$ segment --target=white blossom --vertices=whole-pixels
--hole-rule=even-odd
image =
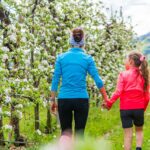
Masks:
[[[12,126],[8,124],[7,124],[3,126],[3,129],[8,130],[12,130]]]
[[[23,52],[25,56],[28,56],[30,52],[30,50],[24,50]]]
[[[56,51],[56,47],[53,46],[52,49],[54,51]]]
[[[26,37],[22,37],[21,41],[25,43],[27,42]]]
[[[41,64],[42,63],[44,65],[48,65],[48,64],[47,60],[42,60]]]
[[[11,97],[7,96],[5,98],[5,102],[8,103],[12,102],[11,101]]]
[[[40,55],[40,50],[39,49],[35,49],[34,54],[39,55]]]
[[[7,58],[8,60],[8,55],[6,54],[4,54],[2,58],[2,59],[4,62]]]
[[[20,120],[23,116],[22,113],[22,112],[18,110],[16,110],[17,114]]]
[[[57,37],[56,40],[59,41],[63,38],[60,37]]]
[[[0,71],[3,71],[4,70],[1,66],[0,69]]]
[[[38,129],[37,128],[36,132],[38,135],[42,135],[42,132]]]
[[[21,104],[19,104],[14,107],[16,108],[23,108],[23,105]]]
[[[90,50],[89,53],[90,54],[94,54],[96,52],[94,50]]]
[[[4,114],[5,115],[9,117],[11,116],[11,113],[9,111],[5,111]]]
[[[30,61],[31,60],[27,59],[26,58],[25,63],[28,67],[30,65]]]
[[[20,79],[16,78],[14,81],[17,83],[20,82]]]
[[[28,80],[27,79],[23,79],[23,82],[28,82]]]
[[[46,107],[47,105],[46,99],[44,99],[43,102],[43,106]]]
[[[11,90],[12,89],[9,88],[5,89],[5,94],[8,95]]]
[[[54,69],[51,69],[51,73],[54,73]]]
[[[9,52],[9,49],[6,47],[2,47],[2,51],[7,52]]]
[[[21,0],[14,0],[18,6],[19,5],[23,3],[22,2]]]
[[[44,71],[45,69],[45,67],[44,66],[40,64],[38,67],[39,70]]]
[[[14,33],[12,33],[9,37],[11,41],[16,42],[16,34]]]
[[[25,33],[26,31],[23,27],[21,30],[22,33]]]

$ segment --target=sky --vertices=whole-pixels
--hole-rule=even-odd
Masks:
[[[114,11],[115,10],[118,10],[120,7],[121,5],[123,8],[124,16],[127,18],[129,15],[132,19],[132,22],[131,22],[134,28],[134,30],[138,35],[142,35],[147,33],[150,32],[150,0],[101,0],[104,4],[105,7],[112,7]],[[96,1],[98,0],[94,0]]]

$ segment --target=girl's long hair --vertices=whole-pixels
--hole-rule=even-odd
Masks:
[[[138,52],[133,52],[129,54],[129,59],[132,59],[134,62],[135,67],[139,67],[141,73],[145,81],[144,84],[144,91],[147,91],[148,90],[149,82],[149,74],[148,63],[143,55],[144,54],[142,54]]]

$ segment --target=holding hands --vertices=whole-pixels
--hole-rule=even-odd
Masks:
[[[109,100],[105,89],[103,86],[101,89],[100,87],[100,93],[101,93],[104,100],[101,106],[103,108],[109,110],[111,109],[112,105],[111,101]]]
[[[104,109],[110,110],[112,106],[112,103],[111,105],[109,98],[108,100],[104,100],[102,103],[101,107]]]

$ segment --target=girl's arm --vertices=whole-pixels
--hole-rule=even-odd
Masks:
[[[115,104],[115,102],[120,96],[123,90],[124,85],[123,76],[121,72],[118,77],[116,89],[112,96],[111,97],[109,101],[107,101],[107,105],[110,109],[112,106],[114,102]]]

